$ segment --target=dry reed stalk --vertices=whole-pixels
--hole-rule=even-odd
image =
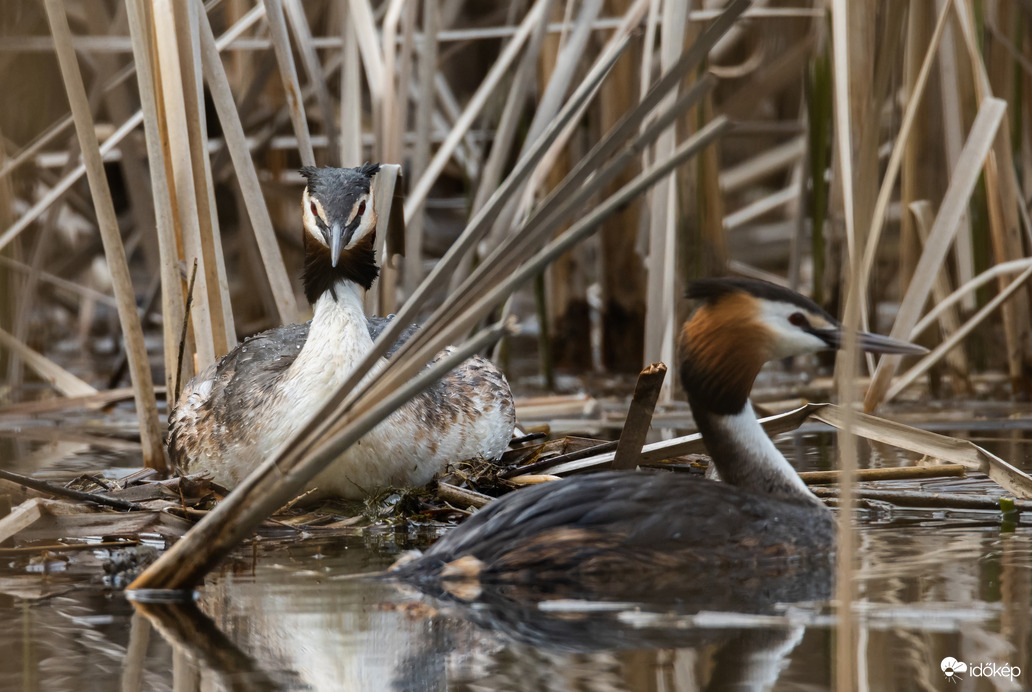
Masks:
[[[985,164],[984,170],[989,216],[990,239],[997,261],[1004,261],[1025,255],[1018,208],[1024,206],[1016,178],[1009,133],[1011,128],[1005,126],[1000,129],[992,151]],[[1030,312],[1028,291],[1023,291],[1001,307],[1005,338],[1006,356],[1013,394],[1032,394],[1032,379],[1027,375],[1032,368],[1032,318]],[[957,17],[972,66],[977,97],[981,101],[992,96],[991,84],[974,34],[973,21],[968,9],[956,2]]]
[[[385,77],[391,87],[384,92],[392,97],[390,101],[385,101],[384,112],[384,130],[387,139],[383,143],[385,154],[381,160],[400,161],[405,160],[404,147],[412,87],[413,52],[416,3],[391,4],[385,19],[384,43],[386,41],[388,19],[393,32],[400,22],[402,31],[402,48],[399,60],[394,62],[394,52],[385,45]],[[396,311],[398,299],[398,286],[402,279],[399,275],[399,262],[396,256],[405,254],[405,234],[385,234],[384,253],[379,280],[374,289],[377,293],[378,314],[391,314]],[[397,19],[392,18],[391,11],[397,5],[399,12]],[[395,47],[392,39],[390,47]]]
[[[852,611],[857,589],[853,579],[856,546],[853,516],[855,475],[857,467],[856,440],[853,429],[854,411],[852,404],[857,395],[856,377],[858,373],[859,355],[856,332],[861,323],[861,305],[863,298],[857,293],[859,278],[858,274],[860,257],[856,249],[856,210],[854,205],[853,124],[854,83],[850,60],[854,28],[862,38],[872,31],[861,15],[859,27],[851,27],[856,7],[847,6],[845,0],[831,0],[832,60],[835,130],[835,151],[838,167],[835,177],[836,187],[841,193],[847,246],[846,267],[847,295],[851,294],[859,298],[846,303],[843,321],[846,330],[843,348],[838,354],[835,371],[839,401],[845,404],[843,429],[839,439],[840,499],[842,506],[837,523],[837,534],[835,596],[837,602],[833,675],[835,690],[850,692],[854,689],[857,672],[859,631]],[[862,80],[858,86],[867,87]]]
[[[669,289],[676,283],[678,207],[678,175],[675,169],[668,180],[651,190],[646,288],[644,352],[644,361],[675,364],[676,313],[676,292]],[[660,63],[663,71],[668,71],[683,52],[688,10],[686,3],[665,2],[662,9],[662,24],[660,28]],[[673,151],[677,136],[675,127],[672,123],[659,137],[653,150],[652,161],[660,164]],[[666,402],[672,399],[672,387],[670,381],[677,378],[675,369],[663,384],[660,393],[660,400]],[[672,91],[665,99],[665,107],[669,107],[676,98],[676,91]]]
[[[151,34],[155,39],[156,48],[154,73],[160,77],[160,91],[163,101],[163,114],[167,129],[172,175],[170,189],[174,190],[181,252],[187,258],[198,258],[198,262],[206,262],[209,258],[203,251],[196,184],[193,174],[187,107],[184,83],[175,32],[157,30],[158,25],[175,26],[174,4],[169,0],[157,0],[153,5]],[[216,356],[227,351],[227,343],[216,344],[216,318],[212,313],[219,308],[209,304],[208,273],[201,271],[200,286],[190,313],[198,370],[215,361]],[[180,256],[178,251],[168,262],[178,262]]]
[[[1008,285],[966,322],[941,343],[906,372],[895,380],[885,393],[884,400],[890,401],[915,380],[945,356],[998,308],[1007,304],[1007,302],[1019,289],[1023,288],[1032,274],[1032,267],[1030,267]]]
[[[956,304],[962,301],[967,294],[972,294],[984,285],[1003,276],[1023,271],[1032,265],[1032,258],[1026,258],[1002,263],[992,266],[952,292],[948,297],[937,303],[929,311],[914,327],[907,340],[914,341],[939,318],[943,311],[953,309]]]
[[[962,79],[958,56],[961,50],[954,33],[955,23],[947,23],[941,42],[942,49],[939,53],[940,117],[942,129],[946,168],[951,171],[956,169],[964,141],[962,117],[964,113],[957,105],[968,102],[975,97],[970,84],[966,82],[962,93]],[[959,220],[966,232],[959,234],[953,252],[955,260],[958,283],[966,283],[975,275],[973,227],[966,208]],[[941,12],[953,6],[952,0],[936,0]],[[965,311],[974,310],[976,305],[973,296],[963,307]]]
[[[308,80],[315,93],[316,99],[323,121],[323,129],[328,140],[324,165],[339,166],[340,162],[337,157],[339,149],[335,114],[324,73],[313,43],[312,33],[307,20],[301,0],[284,0],[286,12],[304,68],[308,75]]]
[[[378,33],[370,0],[348,0],[347,14],[351,17],[352,26],[358,45],[366,75],[367,84],[371,93],[374,116],[378,111],[382,96],[384,77],[383,54],[377,40]]]
[[[407,91],[402,91],[399,76],[400,71],[397,58],[397,34],[402,12],[406,5],[405,0],[389,0],[381,27],[382,35],[381,47],[383,58],[382,108],[376,130],[378,151],[376,156],[382,161],[401,161],[403,153],[403,139],[408,102]]]
[[[784,169],[798,164],[806,155],[806,140],[804,136],[799,136],[771,148],[735,166],[721,171],[718,178],[721,191],[726,194],[738,191]]]
[[[58,0],[47,0],[45,5],[67,94],[72,110],[83,156],[107,261],[113,284],[134,388],[134,396],[139,420],[144,464],[163,472],[166,466],[153,383],[128,266],[109,189],[81,74],[71,43],[71,33],[62,3]]]
[[[415,113],[415,141],[411,158],[411,176],[416,180],[423,174],[430,160],[431,132],[434,97],[434,80],[437,72],[438,52],[437,34],[439,29],[440,15],[438,0],[425,0],[423,4],[422,37],[419,47],[417,98],[418,107]],[[412,218],[407,220],[405,235],[405,252],[404,285],[406,295],[411,295],[423,278],[423,240],[425,220],[425,213],[418,213]],[[493,146],[499,146],[497,135]]]
[[[280,321],[286,324],[296,321],[299,314],[298,306],[275,234],[271,218],[263,196],[257,172],[247,146],[246,137],[233,98],[229,82],[223,66],[207,16],[203,14],[199,17],[200,25],[199,34],[204,74],[223,129],[223,135],[237,174],[237,179],[252,226],[270,288],[274,297]]]
[[[187,130],[189,138],[190,157],[200,232],[200,246],[204,259],[202,269],[206,276],[202,288],[206,289],[215,346],[219,355],[228,352],[237,342],[216,205],[213,179],[208,145],[202,69],[201,65],[198,15],[204,6],[188,2],[177,2],[174,9],[182,77],[182,95],[187,114]]]
[[[958,464],[940,464],[938,465],[858,469],[855,477],[857,482],[869,482],[887,480],[891,481],[959,476],[964,476],[967,470],[965,466]],[[800,478],[807,484],[839,483],[841,478],[841,471],[824,471],[799,472]]]
[[[917,158],[917,152],[910,145],[910,134],[920,110],[922,100],[935,57],[939,51],[942,37],[950,15],[947,7],[940,14],[919,70],[908,92],[908,101],[872,212],[860,269],[859,294],[866,295],[887,212],[901,164],[906,156]],[[904,177],[903,192],[904,201],[911,194],[912,184],[908,185]],[[913,168],[917,163],[911,158],[911,175],[916,174]],[[909,224],[903,223],[904,230]],[[903,233],[905,243],[906,229]]]
[[[294,133],[298,141],[298,152],[303,166],[314,166],[316,163],[305,113],[304,103],[284,17],[282,0],[263,0],[266,11],[266,17],[286,98],[288,110]]]
[[[126,0],[130,36],[133,44],[138,85],[145,126],[144,130],[149,162],[149,171],[159,253],[162,288],[163,340],[166,391],[178,392],[177,370],[174,366],[179,340],[178,326],[183,323],[185,312],[183,290],[178,264],[178,253],[175,226],[175,192],[172,186],[171,153],[169,149],[167,123],[160,105],[164,99],[157,92],[161,79],[156,77],[156,65],[153,54],[155,49],[150,30],[151,22],[147,16],[147,9],[135,0]],[[193,374],[192,362],[187,371],[179,374],[188,378]]]
[[[96,389],[59,365],[26,345],[7,331],[0,329],[0,343],[5,349],[14,354],[45,381],[66,397],[77,397],[93,395],[97,393]]]
[[[362,95],[360,71],[360,58],[356,33],[356,22],[350,10],[346,6],[341,6],[340,17],[341,46],[342,58],[340,74],[340,160],[345,167],[351,167],[364,160],[361,137],[362,133]]]
[[[380,169],[373,181],[372,191],[378,213],[375,237],[375,246],[374,251],[378,265],[382,267],[387,261],[387,239],[390,234],[389,226],[396,221],[400,215],[400,211],[396,211],[392,221],[391,213],[397,181],[402,172],[400,164],[381,164]],[[378,284],[374,284],[371,289],[366,292],[364,303],[365,310],[370,313],[376,313],[380,310],[381,302],[381,290]]]
[[[970,376],[967,359],[962,349],[954,349],[949,351],[947,358],[952,375],[956,380],[954,384],[957,391],[970,393],[971,389],[969,380]],[[915,227],[922,246],[927,244],[929,230],[934,222],[934,216],[930,204],[925,200],[911,205],[910,209],[915,218]],[[961,329],[961,317],[955,309],[946,309],[940,315],[941,333],[945,338]],[[948,272],[944,269],[937,274],[933,287],[933,302],[938,305],[945,301],[951,293]]]
[[[967,469],[983,473],[1000,486],[1018,498],[1027,499],[1032,498],[1032,477],[974,443],[911,427],[894,421],[882,419],[857,411],[847,412],[853,417],[852,424],[855,434],[870,440],[891,445],[943,461],[964,465]],[[841,431],[845,426],[846,408],[827,404],[810,404],[805,407],[815,419]]]
[[[613,469],[634,469],[638,464],[638,459],[652,423],[653,415],[668,368],[662,363],[653,363],[643,369],[639,375],[613,461]]]
[[[950,181],[944,200],[929,235],[929,240],[915,269],[913,279],[901,304],[890,334],[894,338],[905,338],[917,321],[934,281],[956,234],[970,196],[978,179],[982,165],[990,151],[1006,110],[1006,102],[993,98],[988,98],[983,101]],[[864,402],[865,411],[873,411],[881,401],[900,362],[902,356],[888,355],[880,359]]]
[[[405,220],[410,219],[424,206],[431,187],[438,177],[457,146],[485,105],[489,96],[494,92],[530,34],[533,27],[539,22],[544,21],[543,10],[546,0],[537,0],[525,17],[519,29],[494,63],[444,141],[440,146],[424,173],[412,186],[405,204]]]
[[[929,165],[928,154],[936,150],[927,145],[933,136],[926,124],[931,121],[932,104],[929,99],[922,99],[923,89],[919,89],[919,81],[922,74],[926,83],[936,50],[929,50],[932,20],[932,8],[930,3],[911,3],[908,10],[903,67],[903,97],[905,101],[903,120],[894,146],[903,146],[902,159],[894,165],[895,148],[890,156],[884,181],[896,176],[890,175],[895,167],[899,167],[901,208],[907,209],[915,201],[933,198],[931,187],[933,177],[922,174]],[[903,214],[900,226],[900,247],[897,282],[900,296],[905,292],[920,254],[920,247],[911,215]],[[935,42],[941,46],[942,31],[938,31],[941,23],[945,29],[945,18],[949,16],[949,7],[944,7],[935,25],[939,36]],[[885,214],[875,210],[872,220],[879,224]],[[880,193],[878,203],[888,194],[884,190]],[[912,132],[903,138],[904,126]],[[876,226],[876,233],[880,233],[880,226]],[[908,127],[908,117],[913,121]],[[888,206],[887,201],[878,206]]]

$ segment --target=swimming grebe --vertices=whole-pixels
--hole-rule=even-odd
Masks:
[[[697,479],[670,472],[606,472],[569,478],[517,491],[491,503],[430,548],[424,555],[399,562],[394,569],[400,577],[421,581],[474,578],[481,583],[542,583],[631,581],[653,583],[644,576],[666,573],[682,578],[684,569],[753,566],[775,569],[789,558],[827,555],[834,549],[835,535],[832,513],[812,494],[760,426],[749,401],[751,387],[763,364],[770,360],[842,347],[843,327],[813,301],[776,285],[750,279],[708,279],[692,283],[687,295],[704,302],[684,326],[679,339],[682,383],[704,442],[724,482]],[[862,350],[881,353],[922,353],[921,347],[868,333],[857,335]]]
[[[386,326],[383,318],[366,318],[362,298],[379,274],[374,251],[376,216],[371,183],[380,166],[374,164],[352,169],[303,167],[308,182],[303,194],[304,291],[315,312],[309,324],[283,326],[252,336],[188,383],[170,416],[169,455],[180,474],[209,473],[217,483],[232,488],[279,449],[334,392],[372,348],[373,340]],[[514,425],[514,405],[506,377],[489,361],[475,356],[396,412],[353,445],[313,481],[317,496],[364,497],[382,488],[423,485],[449,463],[475,458],[497,459],[508,445]]]

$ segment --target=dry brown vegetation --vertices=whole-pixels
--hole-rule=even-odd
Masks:
[[[415,376],[444,343],[462,343],[458,356],[488,347],[509,330],[500,313],[540,326],[541,369],[638,371],[644,363],[664,362],[673,370],[675,327],[685,315],[680,286],[693,276],[733,273],[769,278],[811,294],[850,324],[924,343],[933,350],[901,373],[899,356],[865,364],[873,376],[864,404],[871,411],[917,381],[935,393],[969,395],[984,376],[1003,373],[1010,397],[1032,394],[1029,197],[1032,192],[1032,46],[1026,38],[1032,17],[1027,3],[971,0],[736,3],[721,20],[723,4],[652,0],[477,2],[458,0],[136,0],[96,2],[13,0],[0,7],[0,287],[0,398],[14,405],[39,396],[38,379],[57,395],[96,405],[110,400],[99,359],[68,357],[73,349],[88,355],[100,337],[116,335],[136,401],[144,461],[157,469],[165,465],[157,400],[251,332],[306,315],[294,277],[300,264],[298,165],[356,165],[368,159],[403,165],[392,221],[379,235],[385,272],[369,303],[376,312],[400,311],[397,327],[424,317],[428,326],[361,392],[349,382],[278,459],[273,459],[180,541],[180,554],[201,543],[214,549],[191,561],[164,560],[148,584],[189,584],[337,453],[448,365]],[[852,446],[843,444],[844,502],[849,502]],[[850,638],[842,636],[839,674],[850,680]],[[839,551],[846,569],[853,553],[845,520]],[[841,400],[857,399],[853,377],[841,378]],[[846,407],[841,421],[847,431],[861,424]],[[176,365],[184,322],[186,359]],[[518,289],[535,300],[505,301]],[[190,311],[186,293],[197,266]]]

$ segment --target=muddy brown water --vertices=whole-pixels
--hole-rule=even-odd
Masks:
[[[574,595],[535,603],[492,593],[472,605],[445,594],[440,599],[391,582],[350,578],[387,567],[401,550],[428,542],[426,531],[385,529],[358,536],[312,536],[303,541],[269,536],[249,547],[207,581],[194,606],[148,606],[153,617],[144,617],[119,593],[104,589],[95,570],[80,573],[76,563],[104,557],[104,552],[31,564],[5,558],[0,563],[0,586],[35,569],[46,598],[7,587],[0,594],[0,690],[157,690],[204,689],[367,690],[676,690],[742,689],[819,690],[832,686],[836,626],[829,582],[820,574],[801,575],[791,601],[764,579],[741,585],[753,595],[740,608],[712,607],[720,599],[706,599],[721,575],[684,575],[685,591],[661,594],[647,602],[585,602]],[[999,512],[922,510],[872,504],[859,509],[855,617],[859,623],[858,656],[861,690],[973,690],[1032,689],[1032,516],[1002,516]],[[948,432],[975,441],[1026,470],[1032,469],[1032,433],[1003,418]],[[780,438],[780,446],[802,471],[828,468],[835,456],[831,436],[810,425],[802,432]],[[977,476],[878,484],[883,488],[999,495],[995,484]],[[880,445],[865,445],[862,466],[897,466],[913,461],[911,456]]]

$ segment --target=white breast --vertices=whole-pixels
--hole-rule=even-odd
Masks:
[[[359,499],[388,486],[400,487],[425,484],[448,463],[478,457],[497,458],[507,446],[515,422],[511,394],[502,374],[483,359],[471,359],[450,374],[434,391],[435,395],[422,395],[394,413],[348,449],[313,481],[319,496],[332,495]],[[211,473],[215,481],[232,488],[256,467],[277,453],[281,444],[293,436],[347,378],[372,347],[361,299],[361,288],[347,282],[336,286],[337,301],[327,292],[317,302],[309,336],[295,361],[265,399],[263,410],[250,417],[251,422],[218,456],[202,454],[190,464],[189,471]],[[383,359],[367,377],[385,366]]]

